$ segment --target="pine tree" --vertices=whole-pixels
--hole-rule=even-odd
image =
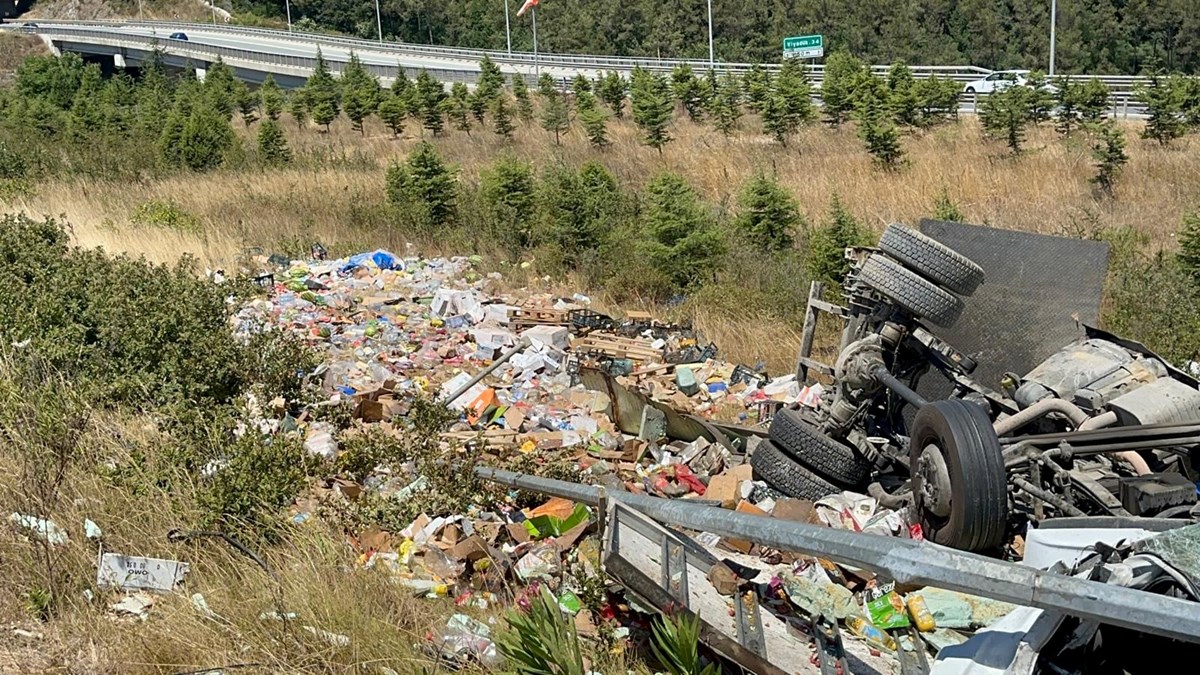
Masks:
[[[804,72],[803,67],[798,60],[788,59],[784,63],[773,84],[774,93],[782,99],[783,104],[786,108],[788,118],[794,122],[797,129],[815,120],[816,114],[812,101],[812,92]]]
[[[1053,90],[1047,83],[1046,75],[1036,71],[1031,73],[1025,86],[1029,89],[1027,105],[1028,105],[1028,120],[1038,126],[1051,118],[1055,103]]]
[[[792,233],[803,225],[797,201],[773,178],[759,171],[745,185],[739,198],[740,211],[734,224],[742,236],[761,251],[772,252],[790,249],[793,245]]]
[[[561,253],[564,264],[570,268],[578,268],[580,262],[596,255],[597,249],[609,238],[621,212],[623,199],[614,177],[601,165],[588,161],[577,172],[567,167],[547,168],[538,187],[538,200],[541,228],[550,244]]]
[[[593,104],[589,107],[580,111],[579,118],[591,145],[596,148],[602,150],[608,147],[610,143],[607,132],[607,121],[609,114]]]
[[[800,119],[792,111],[783,96],[774,92],[761,107],[760,113],[764,130],[768,134],[784,147],[787,147],[787,141],[790,136],[796,133],[800,126]]]
[[[635,67],[631,90],[633,115],[635,122],[642,131],[644,143],[653,147],[661,154],[664,146],[672,140],[667,127],[670,121],[672,112],[672,103],[669,84],[662,76],[653,74]]]
[[[259,126],[257,141],[259,157],[264,164],[275,166],[289,163],[292,159],[292,154],[289,148],[285,137],[281,128],[276,120],[268,118]]]
[[[845,257],[844,252],[846,248],[870,245],[870,239],[861,223],[845,208],[836,192],[832,198],[827,221],[821,226],[810,233],[806,264],[810,277],[840,286],[850,268],[850,263]]]
[[[856,89],[869,72],[862,62],[845,51],[836,51],[827,60],[820,93],[823,104],[823,112],[828,122],[834,126],[838,126],[848,118],[853,110],[857,95]]]
[[[157,145],[158,154],[163,163],[170,167],[178,167],[182,165],[181,142],[185,125],[191,113],[193,97],[185,86],[177,90],[172,109],[167,115],[160,133]]]
[[[1183,118],[1183,97],[1179,79],[1173,77],[1165,78],[1154,74],[1147,83],[1138,85],[1135,89],[1135,95],[1147,107],[1149,116],[1142,134],[1143,138],[1156,140],[1160,145],[1167,145],[1172,141],[1184,135],[1186,129]]]
[[[548,99],[558,93],[557,85],[554,79],[549,73],[544,72],[538,77],[537,86],[539,95],[545,99]]]
[[[748,107],[756,114],[761,112],[771,94],[771,85],[769,73],[763,69],[760,64],[754,63],[743,79],[743,84],[745,91],[745,97]]]
[[[210,64],[206,71],[205,77],[202,87],[204,94],[211,102],[216,110],[227,118],[233,113],[238,103],[237,89],[239,82],[235,77],[231,68],[218,57],[216,61]]]
[[[389,130],[393,133],[393,137],[398,137],[404,128],[404,121],[408,114],[405,98],[393,92],[389,92],[384,97],[378,108],[378,114]]]
[[[465,84],[461,82],[457,82],[452,85],[450,95],[446,101],[445,110],[455,129],[469,133],[471,128],[471,123],[469,118],[472,113],[472,98]]]
[[[948,192],[947,188],[943,185],[934,204],[934,218],[941,221],[958,222],[965,222],[966,218],[956,204],[952,201]]]
[[[324,127],[327,132],[330,126],[340,113],[340,86],[329,70],[319,48],[317,54],[317,63],[312,74],[305,85],[305,99],[308,104],[308,111],[315,123]]]
[[[283,90],[276,83],[272,74],[267,74],[265,79],[258,92],[261,107],[264,113],[270,120],[277,121],[282,113],[284,102]]]
[[[210,99],[201,99],[192,106],[191,112],[183,126],[179,142],[179,156],[185,166],[195,171],[203,171],[215,168],[223,162],[227,153],[238,140],[230,126],[228,116]]]
[[[504,243],[512,250],[514,258],[520,250],[533,244],[533,227],[536,210],[535,184],[532,165],[507,153],[502,155],[488,168],[481,172],[481,192],[489,213]]]
[[[1084,82],[1079,92],[1078,106],[1084,122],[1099,122],[1109,109],[1110,90],[1106,83],[1094,78],[1090,78]]]
[[[504,76],[499,68],[486,54],[480,62],[480,74],[476,84],[475,95],[479,100],[478,109],[484,111],[491,106],[493,99],[502,92],[504,85]],[[476,117],[481,124],[483,119],[481,113]]]
[[[872,76],[862,81],[857,88],[854,116],[858,123],[857,133],[878,166],[890,170],[898,169],[903,159],[904,153],[900,143],[899,133],[892,121],[894,110],[891,106],[891,89],[885,82]]]
[[[980,117],[986,133],[994,137],[1003,138],[1013,154],[1019,154],[1024,139],[1025,127],[1029,121],[1030,99],[1030,89],[1020,85],[1013,85],[992,93],[985,98],[980,106]]]
[[[533,117],[533,108],[528,88],[523,76],[519,74],[512,74],[512,91],[516,104],[517,117],[524,122],[529,122]]]
[[[940,78],[935,75],[917,80],[913,90],[919,103],[920,114],[919,121],[921,126],[927,127],[942,123],[952,117],[957,115],[959,98],[961,89],[959,82],[946,78]]]
[[[700,81],[695,77],[694,72],[688,64],[681,64],[673,70],[671,78],[671,86],[674,97],[682,104],[688,116],[692,121],[697,122],[702,118],[705,100],[703,96]]]
[[[351,121],[354,129],[365,135],[364,123],[366,118],[375,113],[378,107],[381,93],[378,80],[366,70],[356,54],[351,51],[350,60],[341,78],[342,99],[346,115]]]
[[[301,88],[292,91],[288,101],[288,107],[289,113],[297,123],[299,129],[303,129],[308,119],[309,115],[310,103],[308,99],[308,90]]]
[[[247,128],[258,119],[258,97],[251,92],[244,82],[238,81],[234,91],[234,97],[237,110]]]
[[[624,102],[627,95],[627,83],[618,73],[610,71],[599,81],[596,90],[599,97],[609,108],[617,118],[623,117]]]
[[[543,107],[541,122],[544,129],[554,134],[556,146],[560,144],[560,136],[569,129],[569,119],[567,107],[563,95],[551,88],[550,94],[545,97],[545,103]]]
[[[502,94],[495,97],[492,104],[491,111],[495,133],[501,136],[507,141],[511,141],[513,136],[514,127],[508,107],[506,104],[505,98]]]
[[[921,100],[916,86],[916,82],[909,67],[902,61],[897,61],[890,67],[887,78],[888,97],[887,106],[892,120],[897,124],[910,127],[918,126],[921,122]]]
[[[647,189],[646,230],[650,238],[642,246],[653,267],[677,287],[687,289],[714,278],[725,248],[721,234],[694,191],[679,175],[664,172],[651,181]]]
[[[490,104],[489,100],[486,96],[482,95],[477,90],[473,93],[467,95],[465,99],[467,107],[470,113],[476,120],[481,126],[484,121],[485,115]],[[456,83],[456,86],[463,83]]]
[[[1196,281],[1200,281],[1200,212],[1191,212],[1186,214],[1183,219],[1183,225],[1178,237],[1180,249],[1177,255],[1178,260],[1188,274]]]
[[[591,95],[593,92],[591,81],[586,76],[579,72],[572,80],[571,88],[573,93],[577,99],[582,95]]]
[[[419,109],[423,127],[435,135],[440,134],[444,127],[443,117],[447,95],[442,84],[422,69],[417,77],[415,87],[415,98],[419,103]]]
[[[390,165],[385,178],[387,198],[390,203],[405,208],[418,224],[429,229],[451,224],[457,219],[457,204],[458,194],[456,170],[444,164],[430,143],[423,141],[412,152],[405,163]]]
[[[728,137],[735,131],[742,113],[741,106],[741,87],[735,75],[727,72],[721,79],[711,103],[709,113],[715,127],[723,134]]]
[[[1072,81],[1071,76],[1061,76],[1055,80],[1053,96],[1057,111],[1055,128],[1062,135],[1069,136],[1073,128],[1079,125],[1082,116],[1079,108],[1082,85]]]
[[[1117,177],[1129,158],[1125,152],[1125,140],[1123,131],[1110,119],[1104,122],[1093,124],[1089,127],[1093,135],[1092,154],[1097,172],[1091,181],[1102,194],[1110,198],[1114,196],[1113,188]]]

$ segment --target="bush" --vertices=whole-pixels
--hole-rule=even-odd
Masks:
[[[840,286],[851,266],[844,254],[846,248],[870,245],[871,238],[861,224],[842,204],[839,197],[835,194],[832,199],[827,221],[823,225],[812,232],[809,237],[809,247],[806,258],[806,266],[811,278]]]
[[[664,172],[656,177],[647,188],[646,230],[651,238],[644,244],[645,251],[652,265],[678,288],[687,289],[715,277],[725,251],[720,232],[693,190],[679,175]]]
[[[498,238],[514,256],[519,250],[531,245],[535,205],[535,184],[532,166],[529,162],[519,160],[509,154],[501,157],[482,173],[481,193],[486,203]]]
[[[156,227],[186,233],[198,233],[202,230],[199,218],[187,211],[171,200],[152,199],[139,205],[129,219],[134,223],[143,226]]]
[[[744,188],[739,199],[740,210],[735,224],[742,237],[749,240],[750,245],[764,251],[779,251],[793,247],[793,232],[803,225],[797,202],[774,178],[760,172],[754,175]]]
[[[457,206],[458,194],[456,170],[445,165],[429,143],[422,141],[403,164],[393,164],[387,171],[385,183],[388,201],[405,209],[417,224],[426,228],[440,227],[454,223],[457,217]]]
[[[126,404],[141,408],[183,402],[199,407],[228,405],[263,371],[254,367],[253,354],[271,353],[260,342],[251,353],[231,337],[228,320],[230,307],[225,298],[244,292],[238,286],[218,286],[198,276],[188,259],[173,267],[159,266],[122,256],[109,257],[101,251],[71,248],[66,230],[54,220],[35,221],[23,216],[5,216],[0,225],[0,312],[12,318],[0,326],[0,344],[29,342],[27,348],[79,385],[93,387],[99,405]],[[272,366],[287,371],[279,378],[295,382],[297,370],[306,366],[295,361],[297,351],[274,352],[287,357]]]

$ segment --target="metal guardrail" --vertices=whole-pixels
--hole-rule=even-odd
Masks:
[[[845,564],[879,571],[904,584],[928,585],[1061,613],[1103,623],[1191,642],[1200,642],[1200,603],[1048,572],[951,549],[931,543],[838,530],[786,520],[746,514],[680,500],[664,499],[555,480],[486,467],[475,467],[475,474],[480,478],[516,488],[530,490],[596,506],[616,500],[660,522],[726,537],[751,541],[773,548],[819,556]]]

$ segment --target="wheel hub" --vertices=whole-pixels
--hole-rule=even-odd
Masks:
[[[919,497],[920,503],[924,509],[941,518],[949,517],[951,510],[951,498],[952,490],[947,466],[941,449],[936,444],[930,444],[925,447],[918,460],[917,471],[921,478],[921,485]]]

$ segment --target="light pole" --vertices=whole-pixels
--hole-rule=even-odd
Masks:
[[[713,35],[712,4],[712,0],[707,0],[708,20],[708,39],[709,53],[710,71],[714,70],[714,58]]]
[[[285,6],[287,18],[288,26],[288,31],[292,33],[292,24],[290,10],[290,0],[285,0]]]
[[[1056,37],[1056,0],[1051,0],[1050,35],[1050,55],[1048,76],[1054,77],[1055,72],[1055,59]]]
[[[512,46],[510,25],[508,0],[502,0],[504,5],[505,15],[507,50],[509,56],[511,57],[512,53]]]
[[[377,23],[378,39],[381,45],[383,42],[382,27],[381,23],[380,0],[375,0],[375,6],[377,18]]]

